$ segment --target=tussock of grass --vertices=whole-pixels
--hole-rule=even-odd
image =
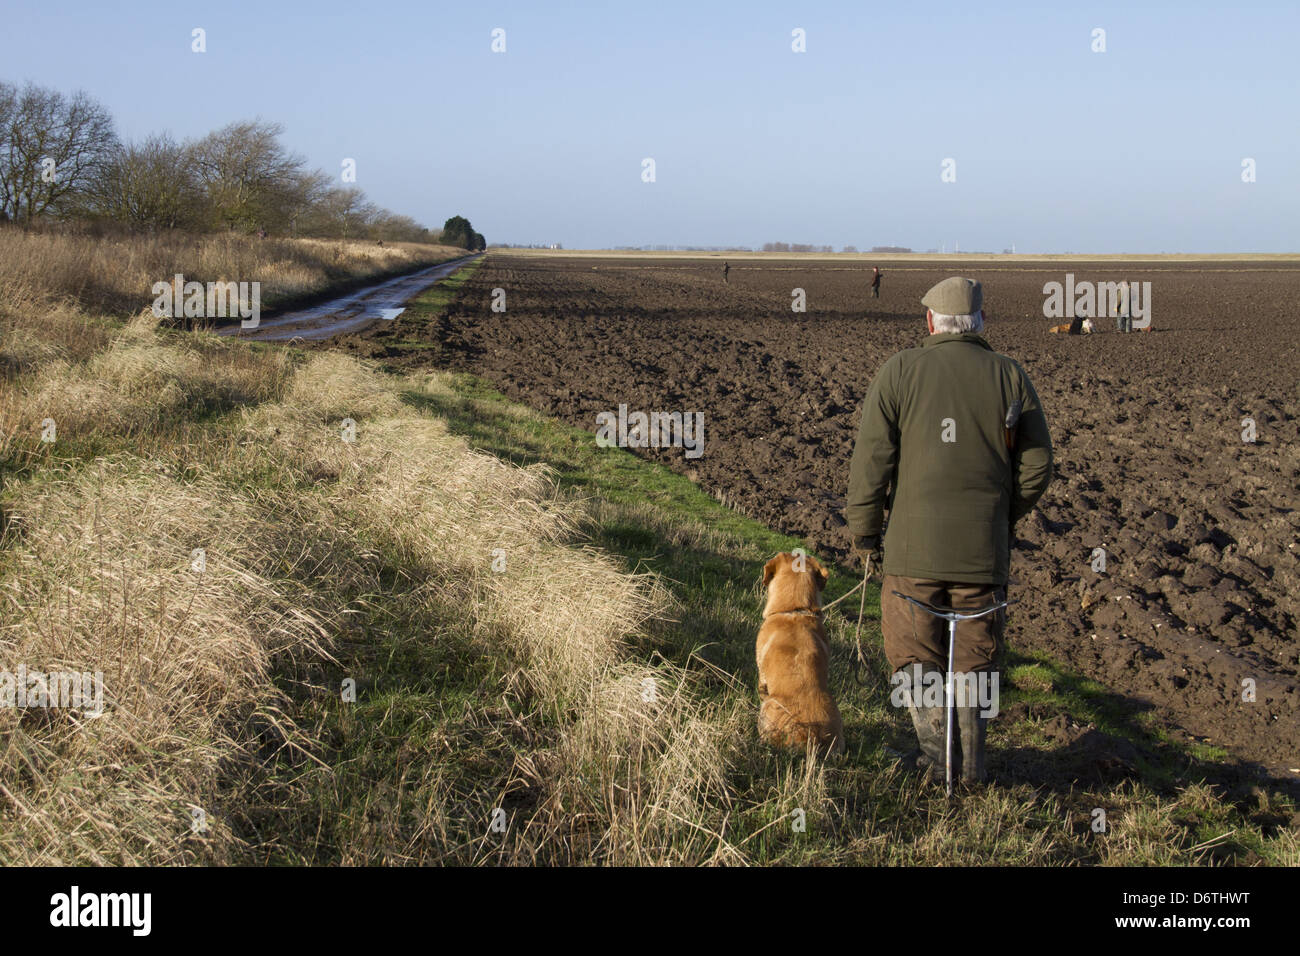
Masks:
[[[163,344],[153,332],[153,318],[147,312],[126,325],[103,348],[80,363],[57,360],[48,364],[23,387],[23,409],[16,427],[29,430],[46,417],[54,419],[58,431],[70,438],[132,434],[162,426],[184,415],[197,416],[271,398],[282,387],[288,371],[283,352],[274,357],[258,355],[229,341],[207,336]]]
[[[315,609],[290,605],[257,564],[280,535],[247,501],[208,483],[181,484],[157,473],[146,461],[125,457],[46,472],[15,502],[5,541],[0,663],[5,669],[103,671],[104,714],[90,718],[70,710],[0,708],[0,789],[5,797],[0,856],[7,863],[79,864],[169,863],[232,859],[238,842],[219,808],[232,796],[223,778],[230,761],[252,762],[263,744],[283,745],[296,736],[269,681],[272,656],[321,654],[325,628]],[[207,832],[192,832],[192,809],[209,814]],[[193,550],[204,548],[203,570],[194,570]]]

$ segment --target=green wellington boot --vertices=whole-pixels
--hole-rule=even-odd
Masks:
[[[924,706],[921,688],[914,693],[908,685],[904,685],[904,697],[917,737],[921,753],[917,758],[916,765],[918,769],[932,768],[942,775],[945,769],[946,745],[946,732],[944,706]],[[943,681],[943,671],[936,668],[928,668],[923,671],[927,682],[935,679],[930,674],[937,674],[939,682]]]
[[[960,770],[962,780],[968,783],[983,783],[986,779],[985,750],[988,718],[980,716],[980,706],[955,708],[956,725],[955,730],[960,746],[960,756],[954,755],[954,770]]]

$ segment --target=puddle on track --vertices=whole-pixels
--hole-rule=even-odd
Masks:
[[[294,339],[321,341],[343,333],[354,332],[376,321],[385,321],[383,311],[401,309],[413,297],[478,257],[471,255],[357,290],[335,299],[309,308],[286,313],[260,321],[257,328],[246,329],[233,325],[214,330],[217,334],[264,341],[288,341]]]

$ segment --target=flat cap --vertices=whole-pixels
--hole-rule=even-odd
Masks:
[[[947,315],[965,315],[977,313],[982,307],[982,287],[979,281],[959,277],[950,277],[933,286],[920,301],[934,312]]]

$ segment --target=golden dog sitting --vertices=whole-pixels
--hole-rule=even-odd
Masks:
[[[758,723],[759,737],[771,746],[804,749],[811,743],[823,752],[844,750],[842,718],[828,688],[829,644],[822,626],[820,596],[829,576],[814,557],[779,554],[766,563],[762,582],[768,593],[756,646],[759,681],[760,709]]]

